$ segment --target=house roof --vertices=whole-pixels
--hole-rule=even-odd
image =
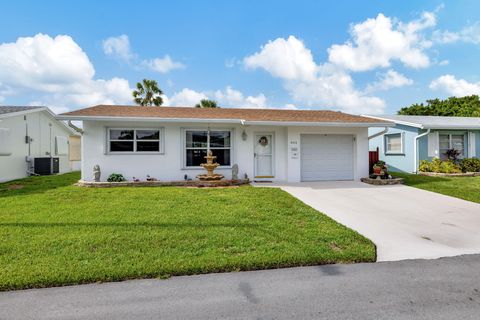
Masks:
[[[99,105],[93,107],[77,110],[59,115],[58,119],[83,120],[147,120],[178,122],[206,122],[264,124],[317,124],[326,125],[355,124],[361,126],[384,126],[393,125],[393,123],[368,117],[348,114],[340,112],[325,110],[298,110],[264,109],[210,108],[174,107],[151,107],[131,106]]]
[[[35,109],[44,108],[46,107],[38,106],[0,106],[0,115],[23,112],[34,110]]]
[[[67,126],[65,122],[56,120],[56,116],[48,107],[42,106],[0,106],[0,118],[6,118],[31,113],[45,111],[52,120],[57,121],[69,132],[74,135],[79,134],[74,131],[71,127]]]
[[[454,117],[432,116],[419,116],[397,115],[384,115],[380,116],[370,116],[380,120],[385,120],[395,122],[395,123],[419,128],[424,129],[480,129],[480,117]]]

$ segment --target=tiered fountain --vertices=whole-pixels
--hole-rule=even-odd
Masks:
[[[220,174],[216,173],[214,173],[214,170],[220,165],[217,163],[213,161],[218,157],[212,155],[212,150],[208,150],[207,156],[203,157],[208,161],[204,163],[200,165],[207,170],[207,174],[201,174],[197,175],[197,179],[204,181],[211,181],[220,180],[224,178],[224,176]]]

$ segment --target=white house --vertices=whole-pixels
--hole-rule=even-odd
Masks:
[[[225,108],[149,107],[100,105],[58,115],[58,119],[83,121],[82,152],[82,180],[92,180],[92,167],[99,165],[102,172],[101,180],[105,181],[111,173],[121,173],[129,180],[135,177],[145,180],[146,174],[164,181],[183,180],[185,176],[193,179],[205,170],[199,165],[205,162],[204,157],[210,149],[221,166],[216,170],[230,178],[232,164],[238,164],[240,178],[245,175],[256,180],[287,181],[292,182],[326,180],[356,180],[369,175],[368,150],[368,128],[394,125],[387,121],[326,110],[233,109]]]
[[[48,108],[44,107],[0,106],[0,182],[13,180],[36,174],[65,173],[79,167],[80,160],[69,160],[69,137],[75,137],[74,131],[62,122],[55,119],[55,115]]]

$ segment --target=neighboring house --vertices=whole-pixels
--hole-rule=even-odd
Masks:
[[[392,116],[384,116],[374,117],[380,120],[392,121],[396,124],[394,128],[389,128],[387,133],[383,133],[375,137],[370,140],[370,150],[374,151],[379,148],[379,158],[387,163],[391,171],[401,171],[410,173],[418,171],[418,165],[421,160],[430,160],[434,158],[447,159],[445,152],[449,149],[455,149],[459,151],[461,158],[472,157],[478,157],[480,150],[480,118],[466,117],[415,116],[405,116],[396,115]],[[370,134],[375,135],[379,130],[371,129]]]
[[[62,122],[55,119],[55,115],[48,108],[44,107],[0,106],[0,182],[22,178],[34,174],[47,174],[51,171],[61,173],[72,171],[72,163],[69,158],[69,138],[74,136],[74,131]],[[79,163],[75,165],[79,168]],[[77,154],[81,153],[78,149]]]
[[[192,179],[205,170],[199,165],[205,162],[206,150],[211,150],[220,166],[215,170],[230,178],[233,164],[238,164],[241,179],[246,175],[255,180],[282,181],[357,180],[368,175],[368,128],[391,126],[390,122],[332,111],[257,109],[162,107],[117,106],[100,105],[59,115],[58,119],[83,121],[82,152],[82,180],[92,180],[92,168],[98,164],[102,173],[101,180],[105,181],[111,173],[121,173],[129,180],[135,177],[144,180],[147,174],[161,180],[183,180],[185,176]]]

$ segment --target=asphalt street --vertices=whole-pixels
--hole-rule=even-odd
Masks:
[[[304,319],[480,319],[480,255],[467,255],[433,260],[411,260],[365,264],[316,266],[271,270],[175,277],[165,280],[154,279],[6,292],[0,293],[0,319]]]

